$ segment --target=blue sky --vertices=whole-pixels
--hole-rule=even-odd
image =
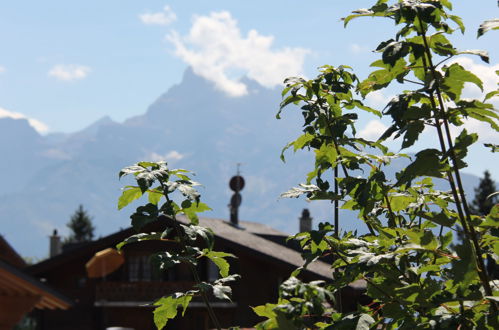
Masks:
[[[5,1],[0,2],[0,40],[2,47],[0,54],[0,116],[28,117],[40,132],[74,132],[107,115],[118,121],[143,113],[156,98],[181,79],[185,68],[189,65],[234,97],[245,93],[244,86],[237,81],[244,74],[269,87],[275,86],[286,76],[297,74],[313,77],[317,67],[323,64],[350,64],[362,78],[368,73],[368,65],[378,56],[370,51],[381,41],[394,35],[392,24],[379,19],[361,19],[353,21],[345,30],[340,19],[352,10],[369,6],[375,1],[233,1],[173,1],[91,0],[79,1],[48,0],[27,2]],[[462,17],[468,29],[465,36],[456,34],[453,40],[459,49],[487,49],[491,56],[491,64],[487,66],[475,58],[462,60],[464,65],[480,71],[488,87],[498,83],[493,71],[499,69],[499,34],[492,32],[477,40],[476,29],[483,20],[499,16],[498,4],[493,0],[455,1],[454,13]],[[493,167],[494,157],[482,150],[472,151],[469,170],[479,176],[484,169]],[[481,132],[485,142],[499,143],[499,135],[482,126],[470,123],[470,128]],[[366,137],[381,130],[386,123],[365,120],[360,122]],[[387,90],[371,96],[371,105],[382,106],[396,90]],[[477,95],[477,91],[469,88],[470,96]],[[427,136],[422,143],[431,142],[431,136]],[[496,179],[499,173],[492,171]]]

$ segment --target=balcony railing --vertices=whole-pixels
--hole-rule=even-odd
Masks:
[[[163,296],[178,292],[184,292],[192,289],[195,283],[194,282],[180,281],[173,281],[169,282],[102,282],[97,284],[96,289],[96,301],[119,302],[150,302]]]

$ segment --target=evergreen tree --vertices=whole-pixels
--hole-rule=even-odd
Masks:
[[[476,215],[485,216],[489,214],[492,208],[496,202],[496,195],[490,198],[486,198],[496,191],[495,182],[491,178],[490,173],[486,170],[484,173],[484,178],[480,179],[479,186],[475,190],[475,196],[470,206],[470,210]]]
[[[490,173],[486,170],[484,173],[484,177],[481,179],[477,188],[475,188],[475,196],[472,202],[469,206],[472,213],[481,216],[485,216],[489,214],[492,208],[497,201],[497,196],[493,196],[489,198],[486,198],[496,191],[495,181],[491,179]],[[492,279],[499,279],[499,268],[497,264],[493,258],[489,254],[487,257],[487,270]],[[493,234],[498,235],[499,233],[496,229],[493,229]]]
[[[70,221],[67,224],[67,226],[70,230],[70,234],[65,243],[74,243],[90,241],[93,239],[95,227],[92,224],[91,218],[81,204],[75,212],[71,217]]]

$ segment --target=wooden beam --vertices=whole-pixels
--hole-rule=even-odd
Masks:
[[[0,330],[9,329],[13,329],[16,324],[20,322],[23,316],[31,311],[34,307],[36,303],[40,300],[41,296],[0,296]]]

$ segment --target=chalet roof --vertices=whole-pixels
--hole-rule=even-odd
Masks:
[[[289,236],[264,224],[242,221],[239,222],[239,228],[234,226],[229,222],[218,219],[204,218],[200,218],[200,225],[211,228],[217,237],[219,237],[234,244],[239,245],[243,248],[251,250],[268,258],[276,259],[275,261],[286,263],[297,268],[303,266],[304,262],[300,253],[289,248],[257,235],[262,234],[280,236]],[[331,278],[332,274],[332,270],[329,264],[321,261],[316,261],[307,266],[308,271],[325,278]],[[189,222],[186,218],[181,216],[177,218],[184,223]]]
[[[0,295],[10,297],[10,296],[39,297],[38,301],[36,302],[35,307],[41,309],[67,309],[73,304],[69,299],[63,296],[39,281],[21,271],[5,262],[0,260]]]
[[[0,260],[5,262],[18,268],[22,268],[26,267],[26,263],[24,260],[15,250],[3,237],[4,236],[0,235]]]
[[[287,234],[260,223],[244,221],[239,221],[239,228],[232,225],[226,221],[218,219],[200,217],[200,225],[211,228],[215,234],[217,240],[223,241],[235,250],[245,251],[258,258],[266,259],[270,259],[278,263],[296,268],[302,266],[304,263],[299,252],[265,238],[259,235],[266,235],[287,237]],[[121,241],[130,236],[136,233],[132,228],[128,228],[107,236],[95,241],[89,242],[66,251],[61,254],[29,267],[28,270],[31,274],[40,274],[66,262],[85,255],[92,254],[108,247],[114,246]],[[308,266],[306,271],[313,273],[324,279],[330,279],[333,271],[327,263],[320,261],[316,261]],[[189,222],[185,217],[179,216],[178,220],[184,223]]]

